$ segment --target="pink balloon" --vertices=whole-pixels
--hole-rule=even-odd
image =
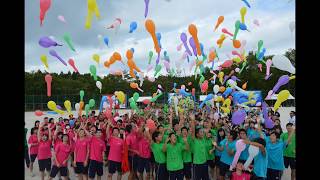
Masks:
[[[45,79],[47,86],[47,96],[50,97],[51,97],[51,88],[52,76],[49,74],[48,73],[45,77]]]
[[[259,21],[256,19],[254,19],[253,23],[258,26],[260,26]]]
[[[221,65],[218,67],[227,68],[228,68],[232,66],[233,62],[232,60],[228,60],[226,61]]]
[[[236,55],[237,56],[241,59],[242,59],[242,55],[241,57],[240,53],[238,53],[238,52],[234,50],[233,52],[232,50],[232,55]],[[230,57],[230,59],[231,59],[231,58]]]
[[[208,80],[205,80],[201,85],[201,92],[204,93],[208,90]]]
[[[73,68],[75,72],[78,72],[78,70],[75,65],[74,60],[70,58],[68,61],[69,65]]]
[[[60,15],[58,17],[59,20],[65,23],[66,23],[64,16]]]
[[[270,68],[272,64],[272,60],[270,59],[269,58],[266,62],[266,76],[269,76],[270,74]]]
[[[145,105],[150,104],[151,100],[150,102],[150,99],[144,99],[143,102]]]
[[[231,168],[234,168],[236,165],[238,161],[240,155],[242,151],[246,148],[246,144],[244,143],[242,139],[241,139],[237,141],[236,144],[236,151],[233,161],[231,165]]]
[[[41,116],[45,114],[40,110],[36,110],[35,113],[36,116]]]
[[[170,71],[170,63],[168,61],[164,60],[163,63],[167,71]]]
[[[148,127],[149,128],[152,133],[156,128],[155,122],[153,120],[149,119],[146,121],[147,128]]]
[[[222,32],[231,36],[233,36],[233,34],[229,32],[225,27],[224,29],[223,27]]]
[[[51,0],[40,0],[40,24],[42,27],[43,21],[47,12],[51,5]]]
[[[262,71],[262,64],[258,64],[258,66],[261,73]]]
[[[180,51],[182,48],[183,43],[181,43],[181,44],[177,46],[177,51]]]
[[[155,78],[153,77],[148,77],[148,79],[150,82],[154,82],[155,80]]]

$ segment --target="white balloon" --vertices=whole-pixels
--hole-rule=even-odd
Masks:
[[[214,85],[213,90],[215,95],[216,94],[219,92],[219,85]]]
[[[153,77],[148,77],[148,79],[150,82],[154,82],[155,80],[155,78]]]
[[[103,107],[104,109],[108,107],[108,104],[105,100],[103,103]]]
[[[100,81],[96,81],[96,85],[101,91],[102,87],[102,83]]]
[[[77,103],[75,105],[75,110],[78,111],[79,111],[80,107],[80,105],[81,104]]]
[[[240,70],[241,69],[237,68],[236,67],[235,72],[239,72]]]
[[[289,28],[292,33],[295,29],[295,21],[291,21],[293,22],[290,22],[289,27]]]
[[[292,74],[295,74],[295,68],[291,63],[289,59],[283,55],[275,55],[272,60],[273,65],[278,69],[289,72]]]

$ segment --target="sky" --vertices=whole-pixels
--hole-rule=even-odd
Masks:
[[[246,41],[245,51],[257,51],[258,40],[263,40],[266,51],[265,55],[283,54],[290,48],[295,48],[295,31],[290,31],[289,24],[295,20],[295,0],[247,0],[252,8],[248,8],[242,0],[150,0],[148,16],[144,17],[145,4],[143,0],[97,0],[101,18],[93,17],[90,30],[84,27],[87,14],[87,0],[52,0],[52,4],[45,17],[44,24],[40,26],[39,14],[40,10],[39,1],[33,1],[25,0],[25,71],[29,72],[38,70],[58,73],[63,72],[74,71],[70,65],[66,66],[48,53],[53,48],[66,63],[71,57],[75,61],[75,65],[81,74],[88,73],[90,65],[96,65],[98,76],[108,75],[111,70],[128,70],[128,67],[119,62],[114,63],[108,70],[103,64],[116,51],[120,53],[126,65],[127,60],[125,54],[128,49],[134,48],[134,61],[141,70],[147,75],[153,75],[153,69],[147,74],[148,58],[149,51],[153,51],[154,55],[151,64],[155,65],[156,57],[152,38],[145,28],[145,19],[153,19],[157,32],[161,33],[161,58],[166,50],[170,59],[170,67],[178,68],[187,75],[195,72],[189,68],[195,57],[190,57],[190,62],[181,58],[184,51],[183,45],[181,52],[176,49],[181,44],[180,35],[184,31],[190,37],[188,26],[192,23],[196,25],[198,30],[198,39],[204,46],[204,53],[208,54],[210,48],[215,47],[219,56],[219,60],[215,65],[215,67],[232,57],[231,51],[235,50],[229,36],[225,40],[222,47],[218,48],[216,41],[220,38],[222,27],[234,34],[234,25],[236,21],[241,19],[240,14],[240,9],[245,6],[247,10],[245,21],[249,31],[239,31],[237,39]],[[64,46],[44,48],[39,45],[39,38],[47,36]],[[76,52],[71,51],[62,38],[65,33],[70,33]],[[118,30],[105,28],[114,22],[116,18],[120,18],[122,22]],[[214,27],[219,16],[224,16],[224,21],[214,33]],[[49,69],[46,69],[40,59],[40,55],[47,55]],[[137,29],[133,33],[129,33],[129,25],[134,21],[138,23]],[[100,62],[98,65],[92,58],[93,53],[100,55]],[[109,38],[109,46],[99,39],[98,35]],[[62,22],[56,18],[60,15],[64,16],[66,23]],[[255,19],[259,21],[259,27],[253,23]],[[211,67],[211,64],[204,63],[205,66]],[[163,66],[162,75],[166,74]]]

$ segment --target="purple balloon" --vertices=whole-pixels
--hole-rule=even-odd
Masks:
[[[239,125],[244,122],[246,116],[246,112],[243,110],[239,110],[235,112],[232,114],[232,123],[236,125]]]
[[[181,33],[180,38],[185,48],[187,53],[188,53],[189,56],[192,56],[192,54],[187,44],[187,37],[186,33],[182,32],[184,33]]]
[[[271,129],[274,127],[274,123],[268,116],[267,106],[266,102],[262,102],[262,108],[263,118],[265,119],[264,123],[266,128]]]
[[[59,56],[55,50],[51,50],[50,49],[49,54],[57,58],[66,66],[67,66],[67,63]]]
[[[273,93],[276,93],[282,85],[284,85],[288,83],[290,79],[291,78],[287,75],[282,75],[279,79],[275,86],[274,86],[272,90],[273,90]]]
[[[274,123],[268,116],[266,120],[265,118],[265,122],[263,123],[265,123],[265,127],[269,129],[272,129],[274,127]]]
[[[231,75],[231,79],[236,82],[236,81],[240,81],[241,83],[241,80],[237,78],[237,77],[233,75],[232,77]]]
[[[156,65],[158,65],[160,60],[160,54],[159,52],[156,60]],[[160,49],[160,51],[161,51],[161,50]]]
[[[190,38],[189,39],[189,43],[193,50],[194,55],[197,56],[197,51],[195,43],[193,37],[192,37]]]
[[[144,16],[147,17],[149,4],[149,0],[144,0],[145,4],[145,11]]]
[[[41,38],[40,37],[39,44],[39,45],[45,48],[47,48],[53,46],[63,46],[61,45],[60,45],[54,41],[50,38],[46,36]]]
[[[62,107],[59,105],[55,106],[58,107],[56,108],[62,110]]]

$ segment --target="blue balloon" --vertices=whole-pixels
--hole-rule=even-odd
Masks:
[[[205,56],[206,56],[204,52],[204,47],[202,43],[200,43],[200,47],[202,55]]]
[[[242,30],[248,30],[246,25],[244,23],[240,23],[239,29],[240,28]]]
[[[46,112],[49,114],[59,114],[57,112],[51,111]]]
[[[130,29],[129,33],[131,33],[135,30],[137,29],[137,24],[134,20],[134,22],[131,22],[130,25]]]
[[[100,105],[99,112],[102,112],[103,107],[103,103],[107,101],[107,96],[103,96],[101,100]]]
[[[105,44],[108,46],[109,41],[108,37],[105,37],[104,40]]]
[[[225,99],[231,92],[232,94],[232,90],[233,91],[231,87],[229,87],[224,91],[223,96]]]
[[[263,58],[266,51],[266,48],[263,48],[261,52],[259,53],[258,60],[262,60],[262,58]]]
[[[251,7],[248,1],[246,0],[242,0],[250,9]]]
[[[134,48],[131,48],[131,50],[134,54]]]
[[[160,33],[156,33],[156,35],[160,48],[162,47],[161,45],[161,41],[160,43],[161,39],[161,34]]]
[[[179,93],[184,97],[189,96],[191,96],[191,94],[186,92],[185,89],[180,89]]]
[[[204,101],[199,105],[200,110],[201,109],[207,101],[211,100],[214,96],[211,92],[210,94],[208,94]]]

